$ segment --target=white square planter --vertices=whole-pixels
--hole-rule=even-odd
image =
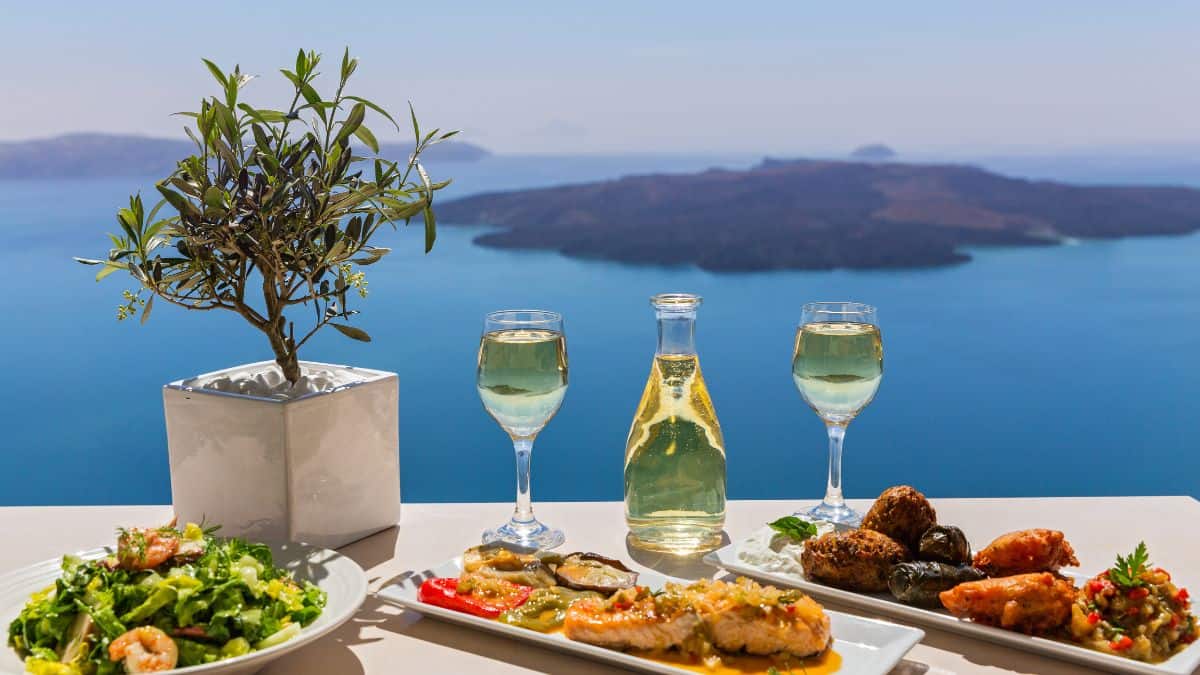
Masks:
[[[298,541],[335,548],[397,524],[401,515],[398,443],[398,377],[394,373],[301,361],[303,370],[313,367],[357,376],[354,382],[331,391],[282,400],[190,387],[184,379],[167,384],[163,391],[174,507],[180,522],[202,522],[222,525],[221,534],[270,541]],[[275,364],[263,361],[197,377],[203,379],[265,370]]]

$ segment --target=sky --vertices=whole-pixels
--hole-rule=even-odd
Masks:
[[[398,112],[412,101],[424,126],[463,130],[462,138],[501,153],[721,153],[788,154],[844,152],[860,144],[882,141],[905,153],[1042,153],[1061,149],[1150,146],[1200,142],[1200,2],[853,2],[521,2],[234,2],[207,0],[201,3],[147,2],[59,2],[3,3],[0,22],[0,141],[78,131],[99,131],[182,137],[183,119],[169,114],[196,108],[201,97],[217,91],[200,58],[260,75],[244,96],[261,107],[283,107],[286,83],[279,73],[301,47],[325,53],[331,73],[345,45],[361,60],[353,91]],[[399,135],[380,121],[371,126],[383,141]]]

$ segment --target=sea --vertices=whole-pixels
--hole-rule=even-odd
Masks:
[[[562,409],[537,440],[533,455],[534,500],[619,500],[626,435],[650,367],[657,331],[648,296],[667,290],[703,295],[697,326],[697,349],[727,443],[729,497],[817,500],[825,489],[827,453],[824,428],[795,391],[789,369],[794,333],[804,302],[853,299],[878,306],[886,366],[879,396],[849,428],[845,442],[845,490],[850,497],[871,497],[890,485],[908,483],[935,497],[1200,494],[1200,235],[1075,242],[1053,247],[973,249],[971,262],[951,267],[894,271],[779,271],[719,275],[689,267],[634,266],[540,252],[490,250],[472,243],[486,228],[442,225],[433,253],[423,255],[421,226],[381,233],[377,242],[396,253],[367,270],[370,293],[354,322],[374,337],[367,345],[328,330],[306,346],[303,358],[399,372],[402,499],[411,502],[507,501],[515,492],[510,441],[482,409],[474,384],[475,357],[485,312],[505,308],[547,308],[565,315],[571,381]],[[71,256],[104,257],[116,212],[134,190],[153,195],[151,178],[0,182],[0,505],[163,504],[171,500],[161,389],[167,381],[271,357],[264,338],[234,315],[157,306],[146,323],[116,320],[116,308],[132,280],[117,273],[98,283]],[[435,178],[456,178],[445,197],[646,173],[750,166],[757,157],[494,157],[478,162],[430,167]],[[1200,186],[1200,175],[1122,174],[1118,165],[1096,173],[1074,164],[1017,164],[1003,167],[1010,173],[1098,182],[1173,182]]]

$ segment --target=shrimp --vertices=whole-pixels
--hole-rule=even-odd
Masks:
[[[119,534],[117,557],[119,566],[128,570],[146,570],[155,568],[172,558],[179,549],[179,535],[174,530],[166,529],[135,528],[130,530],[124,530]]]
[[[178,650],[174,641],[160,629],[150,626],[144,626],[130,630],[111,642],[109,646],[109,657],[112,662],[123,661],[127,673],[145,673],[171,670],[177,665]]]

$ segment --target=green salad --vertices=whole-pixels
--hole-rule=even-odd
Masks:
[[[237,539],[219,539],[193,523],[181,531],[171,528],[120,530],[116,554],[93,562],[66,555],[62,562],[62,576],[52,585],[35,594],[9,627],[8,643],[25,657],[26,671],[38,675],[101,675],[160,671],[218,661],[276,645],[295,637],[322,613],[326,600],[325,593],[311,583],[298,584],[287,571],[274,566],[270,547]]]

